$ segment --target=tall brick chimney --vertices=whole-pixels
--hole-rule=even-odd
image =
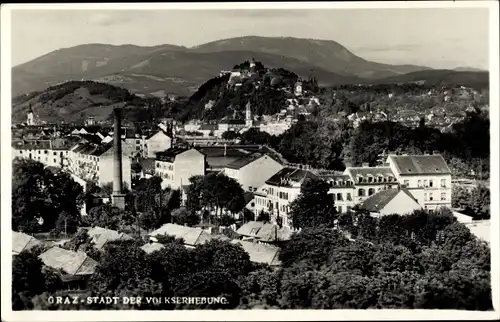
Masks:
[[[114,112],[114,138],[113,150],[114,148],[113,157],[113,176],[114,174],[113,187],[112,202],[113,206],[121,209],[125,209],[125,194],[123,194],[123,185],[122,162],[122,157],[121,134],[121,109],[115,107]]]

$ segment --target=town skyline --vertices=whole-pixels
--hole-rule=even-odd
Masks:
[[[356,55],[375,62],[391,64],[413,64],[439,69],[451,69],[459,67],[468,67],[489,70],[488,8],[417,8],[413,9],[325,9],[319,9],[199,10],[21,10],[12,10],[12,66],[19,65],[59,49],[94,43],[118,45],[156,46],[166,44],[191,47],[214,41],[248,36],[296,38],[335,41]],[[182,32],[172,26],[183,25]],[[61,27],[71,22],[73,28]],[[204,26],[202,31],[198,30],[200,25]]]

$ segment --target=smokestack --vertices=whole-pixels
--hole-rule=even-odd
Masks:
[[[114,119],[114,142],[113,165],[114,176],[113,185],[113,191],[112,198],[113,206],[121,209],[125,209],[125,196],[123,193],[122,184],[123,186],[122,163],[122,157],[121,134],[121,109],[117,108],[114,111],[115,118]]]

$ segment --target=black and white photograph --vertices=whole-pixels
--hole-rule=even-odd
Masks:
[[[499,318],[499,162],[498,1],[384,2],[314,3],[227,3],[2,5],[2,80],[1,97],[2,189],[2,320],[11,321],[167,320],[263,320],[378,319]]]

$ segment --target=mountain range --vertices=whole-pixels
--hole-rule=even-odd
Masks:
[[[140,95],[164,96],[171,94],[190,96],[205,81],[241,62],[253,58],[261,62],[267,67],[283,68],[291,71],[302,77],[314,75],[321,85],[372,83],[387,78],[393,81],[402,75],[415,72],[430,71],[429,67],[410,65],[391,65],[372,62],[357,56],[336,41],[292,38],[280,38],[249,36],[216,41],[189,48],[175,45],[163,45],[148,47],[129,45],[88,44],[57,50],[25,63],[12,68],[12,84],[13,96],[43,90],[47,87],[71,80],[92,80],[126,88],[131,92]]]

